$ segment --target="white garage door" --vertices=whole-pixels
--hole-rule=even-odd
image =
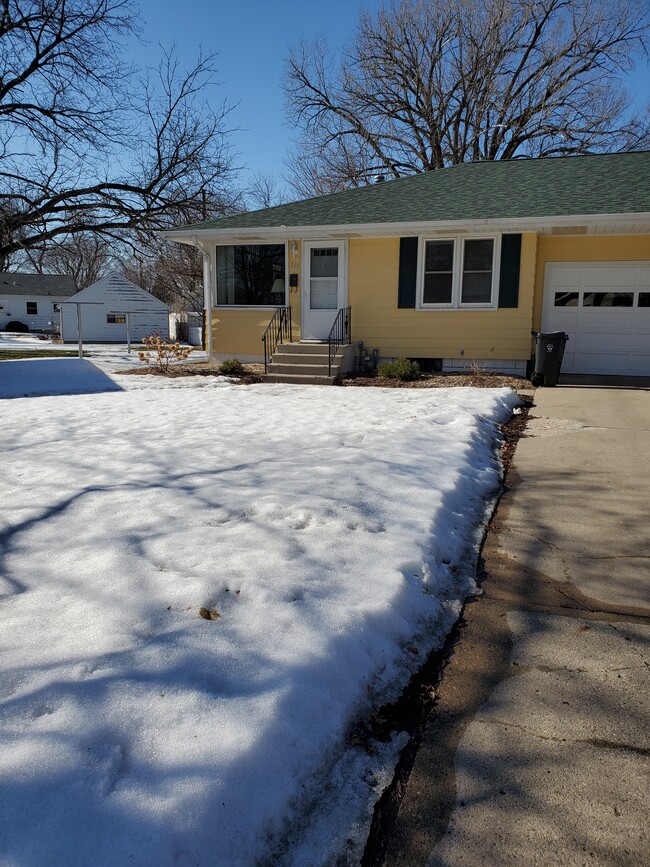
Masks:
[[[625,375],[650,375],[650,263],[629,263],[605,262],[586,265],[582,263],[549,263],[546,268],[542,331],[565,331],[569,336],[562,368],[562,372]]]

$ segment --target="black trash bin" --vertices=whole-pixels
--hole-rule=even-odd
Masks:
[[[535,386],[543,386],[552,387],[557,385],[566,344],[569,338],[565,332],[544,333],[531,331],[532,336],[536,338],[535,369],[530,381]]]

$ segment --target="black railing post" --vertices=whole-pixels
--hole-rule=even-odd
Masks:
[[[264,352],[264,365],[266,374],[268,365],[278,344],[282,343],[284,338],[289,338],[289,342],[292,342],[291,311],[291,306],[286,307],[278,307],[275,311],[262,337]],[[270,336],[270,346],[268,339]]]
[[[328,375],[331,376],[331,371],[333,359],[336,349],[341,345],[351,343],[351,307],[349,307],[339,309],[333,325],[328,336]]]

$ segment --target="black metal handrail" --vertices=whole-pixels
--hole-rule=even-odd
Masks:
[[[329,358],[328,375],[331,375],[332,364],[338,346],[351,343],[351,307],[349,307],[339,309],[336,318],[328,336]]]
[[[278,307],[274,313],[262,337],[264,352],[264,362],[265,374],[267,371],[267,367],[278,344],[282,344],[283,339],[288,339],[288,342],[292,343],[292,329],[291,306],[285,307]]]

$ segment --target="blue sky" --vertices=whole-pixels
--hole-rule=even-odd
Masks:
[[[292,132],[286,125],[281,81],[288,50],[302,38],[310,40],[323,33],[333,47],[344,43],[353,31],[361,8],[376,10],[381,0],[328,0],[324,2],[309,0],[251,0],[224,3],[217,0],[140,0],[141,15],[145,23],[142,36],[148,41],[138,59],[146,65],[156,65],[159,55],[158,43],[168,48],[174,42],[184,65],[192,66],[200,46],[206,53],[218,51],[219,80],[222,84],[208,96],[217,104],[222,98],[238,104],[229,119],[232,126],[240,128],[230,137],[240,165],[245,165],[252,172],[281,176],[284,170],[283,160],[291,143]],[[630,89],[633,99],[641,106],[650,99],[650,69],[647,62],[630,77]]]
[[[175,42],[180,57],[189,67],[202,46],[204,52],[218,51],[219,86],[211,96],[217,103],[222,97],[238,105],[228,119],[239,131],[231,135],[234,148],[240,155],[238,162],[247,166],[251,171],[280,176],[284,170],[283,161],[291,141],[291,131],[286,125],[281,81],[288,50],[302,38],[310,40],[321,34],[325,34],[332,46],[341,45],[353,31],[361,8],[377,9],[380,0],[328,0],[324,2],[309,0],[277,0],[265,3],[260,0],[224,3],[213,0],[193,0],[183,3],[176,0],[140,0],[141,15],[146,24],[143,34],[148,43],[142,58],[147,65],[156,64],[159,53],[158,43],[168,47]]]

